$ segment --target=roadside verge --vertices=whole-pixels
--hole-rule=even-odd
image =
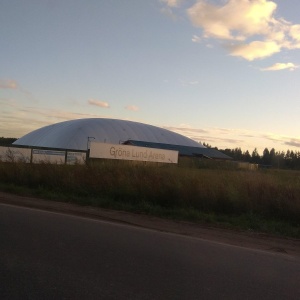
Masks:
[[[277,237],[265,234],[246,231],[240,231],[208,226],[204,224],[202,224],[164,219],[143,214],[137,214],[87,206],[81,206],[69,203],[52,201],[37,198],[27,197],[5,193],[0,191],[0,203],[40,209],[50,211],[76,215],[91,218],[117,222],[140,227],[171,233],[185,235],[189,236],[226,244],[265,251],[280,253],[287,255],[296,256],[300,257],[300,240],[298,239]]]

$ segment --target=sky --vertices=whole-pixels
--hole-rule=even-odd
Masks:
[[[73,119],[102,117],[135,121],[161,127],[182,134],[202,143],[207,143],[220,149],[235,148],[252,151],[256,147],[260,153],[266,148],[281,151],[300,150],[300,0],[128,0],[2,0],[0,4],[0,136],[18,138],[34,130],[47,125]]]

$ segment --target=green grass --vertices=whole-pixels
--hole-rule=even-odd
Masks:
[[[43,164],[37,165],[10,163],[0,163],[0,190],[8,192],[80,204],[123,210],[174,219],[205,223],[231,228],[237,228],[300,238],[300,172],[279,170],[249,171],[237,170],[225,164],[213,163],[210,167],[208,163],[197,162],[181,163],[180,165],[134,164],[126,162],[99,161],[88,165],[78,165],[72,166]]]

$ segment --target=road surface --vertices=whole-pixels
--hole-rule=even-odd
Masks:
[[[212,299],[300,299],[300,257],[243,248],[175,234],[166,233],[104,221],[34,209],[13,206],[0,203],[0,299],[7,299]]]

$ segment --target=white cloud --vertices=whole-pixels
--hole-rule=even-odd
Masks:
[[[292,37],[294,39],[298,41],[300,41],[300,25],[294,25],[292,26],[291,26],[290,30],[290,34]]]
[[[16,81],[14,80],[0,80],[0,89],[17,89],[18,87],[18,85]]]
[[[283,70],[287,69],[291,71],[295,70],[295,69],[300,67],[292,63],[275,63],[275,64],[271,66],[266,68],[262,68],[261,71],[274,71]]]
[[[256,34],[267,34],[270,30],[270,23],[273,19],[272,16],[275,11],[277,6],[274,2],[265,0],[229,0],[223,5],[215,5],[207,3],[206,1],[200,0],[188,10],[188,15],[195,26],[203,28],[205,35],[224,39],[237,40],[244,40],[249,36]]]
[[[192,40],[193,42],[198,43],[202,40],[201,39],[199,36],[195,35],[193,35]]]
[[[180,82],[182,86],[186,87],[187,86],[193,86],[198,85],[201,83],[197,80],[192,80],[188,81],[184,80],[179,80],[179,82]]]
[[[202,29],[204,38],[211,38],[226,41],[231,41],[231,46],[227,46],[232,56],[238,56],[250,61],[267,57],[279,52],[283,49],[295,49],[300,48],[300,24],[292,24],[282,18],[276,19],[275,15],[277,7],[275,2],[267,0],[231,0],[223,1],[219,0],[219,5],[210,3],[209,1],[200,0],[187,9],[187,13],[193,25]]]
[[[160,0],[161,2],[165,4],[169,7],[178,7],[182,0]]]
[[[127,110],[134,111],[138,111],[139,109],[137,106],[133,105],[129,105],[124,108]]]
[[[242,44],[229,46],[227,47],[231,50],[230,53],[231,56],[236,56],[241,57],[249,61],[252,61],[256,59],[260,59],[268,57],[276,53],[280,52],[280,47],[276,42],[270,41],[255,41],[248,44]]]
[[[93,105],[104,108],[108,108],[110,107],[108,103],[106,102],[93,99],[89,99],[88,102],[90,105]]]

